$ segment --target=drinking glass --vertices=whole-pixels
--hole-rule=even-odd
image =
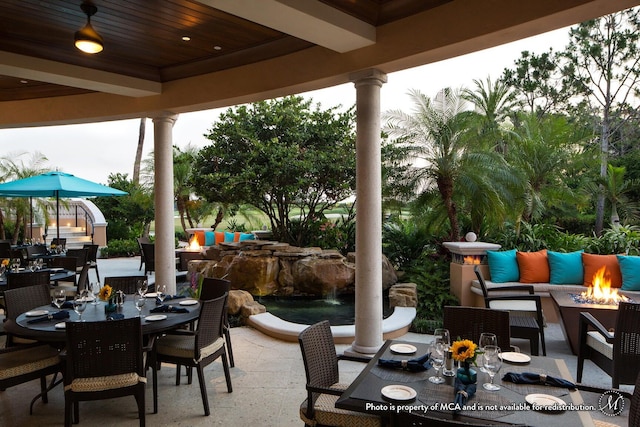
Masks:
[[[500,389],[499,385],[493,383],[494,378],[498,371],[500,370],[502,362],[501,355],[501,351],[499,347],[491,345],[485,347],[483,358],[483,363],[484,367],[490,378],[490,383],[483,383],[483,388],[489,391],[495,391]]]
[[[139,315],[139,317],[144,318],[145,316],[141,314],[141,311],[146,302],[146,298],[144,294],[136,294],[134,297],[135,306],[138,311]]]
[[[60,310],[62,309],[62,305],[65,303],[66,299],[66,294],[64,289],[55,289],[53,295],[53,301],[57,308]]]
[[[450,339],[450,334],[448,329],[440,328],[436,328],[434,331],[434,336],[437,340],[439,337],[441,341],[445,346],[447,350],[451,344]]]
[[[148,281],[146,280],[138,280],[137,285],[137,291],[139,295],[144,296],[145,296],[148,291]]]
[[[156,284],[156,288],[157,298],[159,301],[162,305],[164,301],[167,296],[166,291],[166,285],[162,284]]]
[[[86,306],[88,295],[86,291],[84,291],[75,295],[73,302],[73,306],[74,310],[78,315],[79,316],[78,321],[82,323],[82,315],[86,308]]]
[[[436,384],[440,384],[444,382],[444,378],[440,374],[442,366],[443,368],[445,353],[445,345],[442,340],[443,339],[437,337],[430,345],[431,359],[431,363],[436,371],[436,375],[429,377],[429,381]]]
[[[100,283],[98,282],[90,282],[89,285],[89,290],[93,296],[93,298],[91,304],[94,305],[98,305],[99,303],[98,295],[100,291]]]
[[[13,258],[12,261],[11,267],[13,272],[18,272],[21,264],[21,259],[19,258]]]
[[[484,352],[484,348],[487,346],[497,346],[497,338],[495,334],[491,333],[486,333],[482,332],[479,338],[478,345],[478,349],[480,353]],[[483,365],[480,366],[480,371],[485,373],[487,372]]]

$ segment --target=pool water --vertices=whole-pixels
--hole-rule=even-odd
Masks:
[[[268,312],[284,320],[301,324],[312,324],[324,320],[328,320],[332,326],[343,325],[353,325],[355,322],[355,296],[342,296],[334,299],[324,299],[301,297],[255,297],[258,301],[266,307]],[[394,311],[389,307],[388,298],[383,298],[383,317],[386,318]]]

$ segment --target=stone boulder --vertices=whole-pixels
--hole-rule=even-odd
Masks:
[[[227,303],[228,309],[228,313],[232,315],[236,315],[241,312],[241,309],[245,304],[253,302],[254,300],[253,296],[249,292],[242,290],[230,290]]]
[[[391,307],[417,307],[417,285],[414,283],[398,283],[390,287],[389,294],[389,302]]]
[[[330,258],[317,258],[307,257],[294,262],[291,267],[291,273],[293,281],[301,292],[324,297],[331,295],[341,294],[349,292],[352,293],[355,280],[355,270],[352,266],[348,266],[342,259]]]

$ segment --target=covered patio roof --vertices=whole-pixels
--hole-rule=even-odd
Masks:
[[[94,55],[82,53],[74,47],[74,33],[85,25],[86,17],[80,8],[81,0],[8,0],[0,8],[0,128],[91,122],[149,116],[165,111],[179,113],[230,106],[347,83],[351,73],[369,68],[389,73],[446,59],[556,29],[637,5],[637,0],[542,0],[531,2],[503,0],[361,0],[130,0],[123,2],[91,0],[98,10],[90,22],[104,40],[104,51]]]

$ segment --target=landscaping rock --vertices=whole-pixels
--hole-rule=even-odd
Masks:
[[[242,306],[248,303],[254,302],[253,296],[249,292],[242,290],[230,290],[227,303],[228,307],[228,313],[232,315],[237,315],[241,310]]]
[[[414,283],[400,283],[392,286],[389,291],[389,302],[391,307],[417,307],[417,285]]]

